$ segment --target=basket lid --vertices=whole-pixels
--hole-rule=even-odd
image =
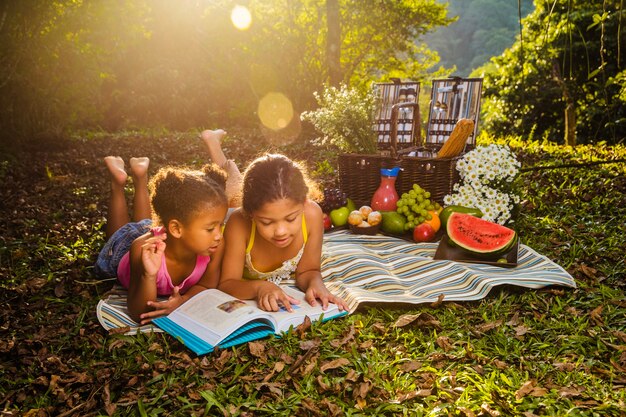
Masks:
[[[382,168],[380,171],[381,175],[388,177],[397,177],[399,172],[402,169],[399,167],[393,167],[395,168],[388,169]]]

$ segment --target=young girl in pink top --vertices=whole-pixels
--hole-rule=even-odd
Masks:
[[[161,169],[148,183],[149,158],[130,158],[130,167],[135,193],[133,199],[133,223],[129,219],[124,191],[127,178],[123,160],[119,157],[109,156],[104,159],[111,177],[111,192],[107,223],[107,234],[109,238],[98,258],[95,268],[98,277],[117,277],[120,283],[128,289],[128,310],[133,319],[145,323],[152,318],[169,313],[189,298],[206,288],[216,288],[220,277],[220,267],[224,249],[222,229],[228,206],[228,201],[225,191],[226,176],[222,170],[213,165],[208,165],[199,171],[169,167]],[[157,296],[170,295],[168,301],[156,302]]]
[[[329,303],[338,304],[341,309],[347,308],[344,301],[330,293],[323,282],[320,270],[323,233],[323,214],[319,206],[309,198],[310,188],[302,167],[283,155],[268,154],[253,161],[244,173],[241,195],[242,207],[234,211],[226,223],[225,234],[226,247],[222,267],[219,289],[241,299],[255,299],[259,307],[268,311],[277,311],[281,305],[291,312],[291,304],[298,302],[290,297],[276,284],[295,278],[295,283],[306,295],[306,299],[312,306],[320,302],[325,309]],[[229,172],[229,178],[237,178],[238,172],[233,162],[227,160],[221,149],[220,140],[224,133],[221,129],[218,136],[212,131],[204,131],[201,136],[208,148],[210,156],[214,162]]]

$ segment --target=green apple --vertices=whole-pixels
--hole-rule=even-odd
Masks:
[[[351,210],[344,206],[333,210],[329,213],[332,224],[336,227],[344,226],[347,222]]]

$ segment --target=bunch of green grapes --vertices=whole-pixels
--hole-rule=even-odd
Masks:
[[[441,207],[439,203],[430,200],[431,193],[421,188],[418,184],[414,184],[410,191],[402,194],[401,198],[397,202],[397,212],[404,215],[407,219],[407,221],[404,226],[405,230],[411,230],[416,226],[427,220],[432,220],[432,215],[428,212],[434,210],[439,210]]]

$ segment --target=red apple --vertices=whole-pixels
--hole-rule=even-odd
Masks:
[[[434,239],[436,232],[430,224],[426,223],[422,223],[414,228],[413,234],[413,238],[415,242],[428,242]]]
[[[332,223],[330,218],[328,214],[324,213],[323,214],[323,218],[324,230],[328,230],[332,228]]]

